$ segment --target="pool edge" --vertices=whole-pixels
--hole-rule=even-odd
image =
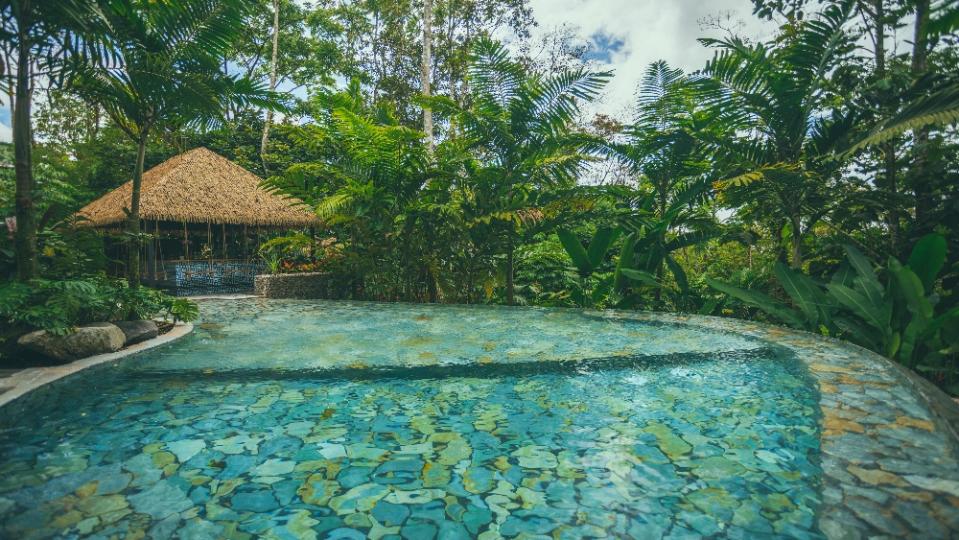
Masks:
[[[94,366],[121,359],[177,340],[191,333],[194,328],[193,323],[178,323],[167,333],[146,341],[134,344],[115,352],[102,354],[79,359],[66,364],[46,367],[34,367],[25,369],[15,374],[8,379],[12,386],[7,386],[7,390],[0,394],[0,408],[1,408],[41,387]]]

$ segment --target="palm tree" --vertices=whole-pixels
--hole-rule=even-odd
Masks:
[[[386,107],[369,107],[363,100],[358,81],[353,81],[346,91],[330,95],[314,96],[322,108],[315,116],[317,124],[299,128],[298,138],[315,151],[310,161],[293,165],[282,174],[268,178],[265,187],[296,197],[314,207],[317,214],[347,248],[348,261],[355,287],[375,288],[382,298],[419,296],[417,286],[424,281],[431,301],[437,299],[434,255],[427,244],[432,236],[423,232],[422,225],[427,224],[420,205],[429,204],[434,181],[442,172],[431,166],[423,132],[402,126]]]
[[[738,38],[700,40],[719,50],[702,72],[702,78],[697,82],[699,93],[719,124],[742,134],[713,141],[716,159],[728,173],[715,183],[722,196],[736,206],[747,205],[758,215],[773,223],[791,238],[790,264],[797,269],[803,262],[802,245],[804,237],[818,221],[840,202],[830,196],[828,180],[838,174],[842,162],[832,157],[852,126],[851,117],[830,108],[825,101],[829,74],[848,57],[855,46],[843,27],[850,15],[850,1],[829,5],[816,19],[793,21],[777,41],[751,45]]]
[[[137,145],[127,229],[130,245],[128,252],[127,277],[132,286],[138,286],[140,231],[139,204],[146,145],[152,133],[160,129],[191,125],[207,127],[221,120],[228,104],[275,106],[273,95],[251,80],[224,74],[220,68],[220,60],[234,38],[242,31],[248,3],[241,0],[188,0],[160,4],[151,0],[132,0],[109,5],[104,14],[113,29],[112,37],[119,55],[118,63],[86,62],[72,66],[68,85],[75,93],[103,107],[113,122]]]
[[[15,74],[13,97],[14,107],[12,128],[15,159],[17,226],[15,240],[18,280],[27,281],[37,276],[37,222],[34,210],[35,182],[33,176],[31,110],[36,81],[41,77],[56,85],[66,60],[76,55],[82,55],[95,60],[109,51],[105,45],[107,28],[100,17],[99,2],[95,0],[66,0],[55,2],[36,0],[0,0],[0,38],[13,47],[4,47],[4,54],[11,62],[8,71]]]
[[[620,188],[619,198],[624,205],[623,227],[629,231],[621,258],[616,289],[622,294],[627,292],[630,276],[655,287],[658,301],[664,287],[663,276],[668,268],[683,297],[688,293],[688,282],[684,271],[674,255],[676,251],[705,241],[718,231],[716,220],[704,204],[709,196],[709,184],[705,175],[709,169],[705,146],[699,139],[716,126],[698,104],[694,88],[681,70],[672,68],[662,60],[648,66],[639,89],[636,121],[625,130],[626,142],[609,145],[610,156],[626,163],[637,177],[636,189]],[[631,303],[635,301],[627,296],[626,301]]]
[[[477,157],[470,167],[470,198],[465,204],[472,206],[474,224],[487,226],[498,240],[505,258],[506,301],[515,304],[514,278],[515,251],[529,225],[543,218],[544,191],[571,187],[591,154],[603,146],[600,140],[574,129],[581,102],[593,100],[612,75],[607,72],[597,73],[581,68],[548,75],[531,74],[518,62],[511,59],[506,47],[485,37],[474,44],[468,79],[473,94],[471,103],[465,107],[446,97],[422,98],[423,103],[439,114],[449,115],[465,142],[464,148]]]

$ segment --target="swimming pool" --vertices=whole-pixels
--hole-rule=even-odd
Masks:
[[[78,375],[33,392],[0,410],[0,533],[15,538],[140,536],[205,538],[270,536],[278,538],[534,538],[723,536],[837,537],[846,532],[943,537],[959,532],[959,473],[955,435],[918,388],[896,368],[855,347],[757,325],[714,319],[553,309],[445,306],[247,299],[202,302],[198,329],[178,342]]]

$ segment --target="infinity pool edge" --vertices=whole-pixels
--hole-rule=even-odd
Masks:
[[[837,339],[768,324],[729,318],[649,312],[569,309],[594,317],[682,325],[746,337],[788,349],[794,354],[816,382],[819,395],[820,418],[821,500],[816,522],[826,538],[852,538],[878,535],[903,536],[922,534],[928,538],[948,538],[959,533],[959,406],[939,389],[910,370],[857,345]],[[6,399],[11,392],[0,397],[1,406],[45,384],[96,365],[132,355],[189,334],[191,327],[181,334],[149,347],[135,348],[81,360],[60,368],[83,364]],[[294,301],[321,305],[333,301]],[[268,305],[277,300],[256,299]],[[493,305],[490,312],[508,308]],[[237,300],[216,298],[207,301]],[[548,308],[517,308],[535,310]]]

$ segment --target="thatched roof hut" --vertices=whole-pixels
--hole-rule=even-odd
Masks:
[[[205,148],[200,147],[171,158],[144,173],[141,187],[140,216],[143,221],[225,224],[291,228],[317,225],[320,221],[301,201],[265,191],[260,186],[261,179],[233,162]],[[121,225],[127,219],[126,212],[130,205],[132,180],[87,205],[78,212],[81,224],[104,227]]]

